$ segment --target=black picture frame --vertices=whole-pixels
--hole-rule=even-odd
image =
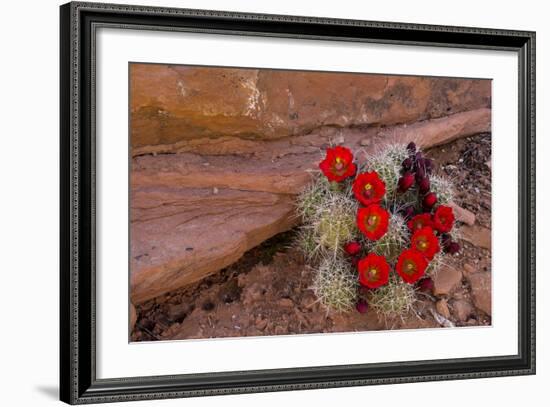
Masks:
[[[304,389],[517,375],[535,374],[535,32],[304,17],[237,13],[229,12],[73,2],[60,6],[60,152],[61,156],[60,175],[61,190],[60,199],[60,399],[67,403],[76,404]],[[519,353],[507,356],[348,365],[164,376],[100,379],[96,378],[95,316],[95,116],[95,57],[94,39],[96,27],[113,26],[136,30],[164,30],[342,41],[349,41],[514,51],[519,56],[519,237],[518,291],[519,305]]]

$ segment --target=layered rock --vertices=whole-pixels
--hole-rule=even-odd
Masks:
[[[182,142],[200,138],[236,137],[248,140],[270,140],[306,134],[322,127],[384,126],[414,122],[447,116],[461,112],[490,107],[491,81],[444,78],[278,70],[237,69],[148,64],[132,64],[130,69],[131,105],[131,136],[132,154],[137,155],[152,152],[172,152]]]

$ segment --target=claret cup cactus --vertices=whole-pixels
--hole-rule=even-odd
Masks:
[[[328,148],[325,157],[319,164],[320,172],[315,173],[313,181],[298,197],[297,211],[303,222],[299,232],[299,244],[307,260],[315,271],[314,290],[319,299],[329,310],[369,312],[373,310],[386,317],[402,316],[412,309],[417,292],[431,286],[430,278],[444,263],[444,257],[458,252],[461,248],[456,241],[455,220],[452,208],[448,206],[453,196],[452,183],[435,171],[434,164],[412,143],[406,144],[389,144],[376,153],[368,155],[363,163],[358,163],[351,150],[342,146]]]

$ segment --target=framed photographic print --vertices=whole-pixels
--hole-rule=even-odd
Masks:
[[[530,374],[535,370],[535,33],[518,31],[87,3],[61,5],[61,400],[75,404]]]

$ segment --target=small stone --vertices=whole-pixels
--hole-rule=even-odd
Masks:
[[[473,213],[468,210],[461,207],[452,202],[448,204],[453,210],[454,215],[456,220],[465,224],[472,226],[475,224],[476,217]]]
[[[136,310],[133,304],[131,302],[130,304],[130,308],[129,312],[130,316],[130,323],[129,328],[130,332],[132,332],[135,326],[137,319],[137,315]]]
[[[363,146],[369,146],[371,144],[371,140],[369,139],[363,139],[362,141],[361,139],[360,145]]]
[[[278,305],[282,307],[293,307],[294,305],[293,301],[291,299],[287,298],[283,298],[278,301]]]
[[[464,275],[468,275],[476,272],[476,269],[471,264],[467,263],[466,262],[463,266]]]
[[[255,326],[258,330],[262,331],[266,328],[267,324],[267,319],[263,319],[258,318],[255,322]]]
[[[473,306],[468,302],[464,300],[457,300],[452,303],[453,313],[458,320],[462,322],[466,321],[473,314],[474,310]]]
[[[443,299],[438,301],[437,300],[436,307],[437,312],[447,319],[451,318],[450,317],[450,312],[448,306],[447,300]]]
[[[168,304],[167,309],[166,316],[172,321],[177,321],[183,319],[191,312],[191,308],[189,304],[182,303],[180,304]]]
[[[213,190],[213,194],[218,194],[219,193],[219,189],[216,187],[214,187]]]
[[[467,276],[470,283],[472,298],[476,307],[487,314],[487,315],[491,315],[491,272],[481,272]]]
[[[459,284],[462,278],[462,273],[458,270],[449,266],[444,266],[437,272],[434,278],[434,288],[433,293],[437,296],[450,294]]]
[[[461,228],[462,239],[470,243],[475,246],[486,249],[491,250],[491,230],[480,226],[465,226]]]

